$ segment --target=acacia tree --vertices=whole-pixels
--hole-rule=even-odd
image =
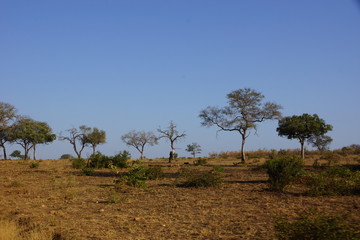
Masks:
[[[329,149],[329,147],[330,143],[334,140],[329,136],[325,135],[319,135],[321,136],[316,136],[309,138],[308,142],[312,144],[313,147],[315,147],[321,152]]]
[[[251,129],[257,130],[257,124],[266,120],[280,119],[281,115],[280,109],[282,109],[281,105],[271,102],[267,102],[263,103],[264,96],[261,93],[249,88],[244,88],[233,91],[227,95],[228,101],[228,106],[221,108],[210,106],[200,112],[199,116],[202,120],[201,125],[207,127],[215,125],[220,129],[217,131],[234,131],[239,133],[242,136],[241,151],[242,162],[245,162],[246,157],[245,152],[245,143],[246,139],[250,134]]]
[[[33,155],[33,159],[36,160],[36,146],[39,144],[47,144],[52,142],[56,139],[56,135],[52,133],[52,130],[50,126],[45,122],[35,122],[33,127],[32,140]]]
[[[148,144],[151,146],[158,144],[158,140],[156,136],[155,136],[153,132],[149,132],[141,131],[138,132],[134,130],[133,130],[125,134],[121,137],[122,140],[126,145],[135,147],[135,149],[139,151],[140,155],[141,153],[140,159],[144,159],[144,149],[146,144]]]
[[[11,134],[11,139],[17,143],[24,148],[24,159],[29,159],[29,152],[31,148],[33,148],[34,154],[34,161],[36,158],[36,148],[37,144],[44,144],[49,143],[55,140],[56,135],[52,133],[52,129],[48,125],[46,122],[39,122],[32,119],[23,117],[18,120],[13,124]]]
[[[179,133],[179,132],[176,128],[178,127],[172,122],[174,121],[171,121],[166,129],[162,129],[160,128],[156,130],[160,133],[159,139],[161,138],[165,138],[169,140],[170,142],[171,149],[171,153],[169,158],[169,162],[170,164],[173,159],[174,161],[175,156],[175,150],[174,143],[178,141],[186,136],[185,132]]]
[[[96,148],[98,145],[106,143],[106,133],[104,130],[100,130],[97,128],[93,128],[92,130],[84,135],[84,142],[90,145],[92,145],[91,146],[93,150],[93,154],[95,154],[96,150]]]
[[[61,133],[59,137],[59,140],[68,141],[73,147],[74,151],[79,159],[80,157],[81,159],[82,152],[88,143],[86,139],[86,135],[91,131],[91,128],[84,125],[83,125],[78,128],[80,129],[74,128],[72,128],[65,131],[68,133],[68,136],[65,136]]]
[[[305,156],[305,150],[304,145],[307,140],[318,137],[324,136],[327,132],[332,130],[332,126],[328,124],[316,114],[311,115],[306,113],[302,114],[304,115],[299,116],[295,115],[287,117],[282,118],[279,122],[277,130],[279,136],[283,137],[285,136],[289,139],[298,139],[301,145],[301,155],[304,160]]]
[[[10,134],[11,136],[11,125],[15,120],[17,116],[17,109],[12,105],[8,103],[2,102],[0,102],[0,146],[3,150],[3,156],[5,160],[7,159],[6,144],[5,146],[6,143],[11,141]]]
[[[195,155],[201,153],[202,149],[201,151],[201,146],[197,143],[194,142],[194,143],[187,145],[187,148],[185,150],[191,153],[195,159]]]

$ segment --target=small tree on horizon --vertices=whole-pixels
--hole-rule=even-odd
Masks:
[[[306,141],[312,138],[316,138],[323,137],[327,132],[332,130],[334,128],[328,124],[316,114],[312,115],[305,113],[300,116],[295,115],[282,118],[283,119],[279,120],[277,131],[279,136],[283,137],[287,137],[289,139],[296,139],[300,141],[301,147],[301,155],[302,159],[305,159],[305,150],[304,146]]]
[[[5,161],[7,158],[6,146],[5,144],[9,142],[11,142],[11,126],[16,119],[17,117],[17,109],[12,105],[8,103],[2,102],[0,102],[0,146],[3,150],[3,156]]]
[[[11,132],[11,139],[17,143],[24,148],[24,159],[29,159],[29,152],[31,148],[33,148],[34,154],[34,161],[36,158],[36,148],[37,144],[44,144],[52,142],[56,139],[56,135],[52,133],[52,130],[46,122],[39,122],[27,117],[22,117],[13,124]]]
[[[262,103],[264,97],[261,93],[249,88],[244,88],[233,91],[227,95],[228,101],[228,106],[221,108],[210,106],[200,112],[199,116],[202,120],[201,125],[206,127],[210,127],[214,125],[218,127],[220,131],[234,131],[239,133],[242,137],[241,150],[241,157],[243,163],[246,159],[245,150],[245,142],[250,133],[251,129],[257,130],[257,124],[267,120],[279,119],[281,115],[280,109],[283,107],[275,103],[269,102]]]
[[[153,132],[137,131],[133,130],[125,134],[121,137],[122,140],[126,145],[134,147],[141,154],[140,159],[144,159],[144,149],[146,144],[148,144],[151,146],[158,144],[158,140],[156,136],[155,136]]]
[[[334,140],[329,136],[325,135],[319,135],[321,136],[316,136],[309,138],[308,142],[314,147],[315,147],[321,152],[322,152],[329,149],[329,147],[330,143]]]
[[[202,150],[200,145],[199,144],[194,142],[195,143],[189,144],[188,144],[186,149],[185,150],[192,154],[193,158],[194,156],[194,159],[196,154],[200,154]]]
[[[170,141],[171,150],[171,154],[169,158],[169,163],[171,163],[171,161],[175,159],[175,150],[174,143],[178,141],[186,136],[185,132],[179,133],[180,132],[176,129],[177,127],[172,120],[171,122],[170,120],[169,126],[165,129],[158,128],[158,133],[159,131],[160,135],[158,139],[163,138],[165,138]]]
[[[91,146],[93,150],[93,154],[97,153],[96,152],[96,148],[98,145],[106,143],[106,133],[104,130],[100,130],[97,128],[93,128],[92,130],[84,135],[84,142],[85,142]]]
[[[82,152],[88,143],[86,139],[86,135],[91,132],[91,128],[84,125],[82,125],[78,128],[80,129],[74,128],[72,128],[65,131],[68,132],[68,136],[65,136],[60,133],[59,140],[65,141],[69,141],[69,142],[73,147],[73,149],[76,154],[78,158],[81,158]]]

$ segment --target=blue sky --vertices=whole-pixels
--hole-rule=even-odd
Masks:
[[[128,148],[121,140],[121,136],[131,130],[155,131],[160,127],[165,128],[172,119],[181,131],[186,131],[187,137],[177,145],[179,156],[190,156],[185,150],[187,144],[197,141],[202,147],[204,157],[210,152],[235,151],[240,149],[240,134],[224,132],[216,134],[217,128],[205,128],[200,126],[199,112],[208,106],[226,106],[226,94],[240,88],[248,87],[263,93],[266,100],[273,101],[283,106],[283,116],[316,113],[335,129],[329,134],[334,140],[330,148],[334,149],[355,143],[359,144],[360,128],[359,94],[360,84],[360,4],[354,0],[309,0],[297,1],[279,0],[267,1],[233,0],[113,1],[107,0],[33,1],[0,0],[0,101],[11,103],[23,114],[48,123],[56,133],[81,125],[85,125],[105,130],[107,134],[107,143],[98,148],[101,152],[111,155],[123,150],[129,150],[134,158],[140,155],[132,148]],[[246,144],[247,150],[299,148],[298,141],[278,137],[276,132],[277,122],[266,122],[259,125],[258,133],[249,137]],[[38,147],[38,158],[59,158],[62,153],[73,153],[70,143],[57,141],[49,145]],[[167,157],[171,146],[167,141],[161,140],[159,145],[144,149],[147,157]],[[8,150],[21,149],[16,144]]]

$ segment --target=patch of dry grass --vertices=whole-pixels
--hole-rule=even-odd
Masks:
[[[52,240],[53,238],[52,234],[39,228],[40,227],[30,226],[28,225],[22,226],[17,223],[13,221],[3,219],[1,220],[0,221],[0,240]]]

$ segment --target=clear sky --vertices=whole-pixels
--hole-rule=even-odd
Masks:
[[[334,140],[330,148],[335,149],[355,143],[360,144],[360,3],[354,0],[304,0],[300,1],[278,0],[117,0],[66,0],[56,1],[0,0],[0,101],[10,103],[18,109],[20,114],[29,116],[35,120],[47,122],[56,134],[81,124],[106,130],[108,142],[97,149],[109,156],[123,150],[129,150],[134,158],[140,155],[132,148],[128,148],[121,140],[122,135],[132,130],[156,131],[159,127],[165,128],[172,119],[181,131],[186,131],[187,137],[176,145],[179,156],[191,156],[185,150],[187,144],[197,141],[202,147],[204,157],[210,152],[239,151],[241,138],[239,134],[226,132],[215,133],[218,129],[201,127],[198,113],[209,105],[222,107],[227,104],[226,94],[240,88],[252,88],[264,94],[266,100],[273,101],[283,106],[283,116],[316,113],[334,128],[330,135]],[[260,123],[257,135],[250,135],[246,144],[246,150],[299,148],[300,144],[295,140],[278,137],[276,131],[277,121]],[[38,158],[58,158],[65,153],[73,153],[71,145],[65,142],[56,141],[49,145],[38,147]],[[145,148],[145,155],[151,158],[168,156],[170,144],[163,139],[158,146]],[[21,148],[17,145],[13,145],[8,152]]]

